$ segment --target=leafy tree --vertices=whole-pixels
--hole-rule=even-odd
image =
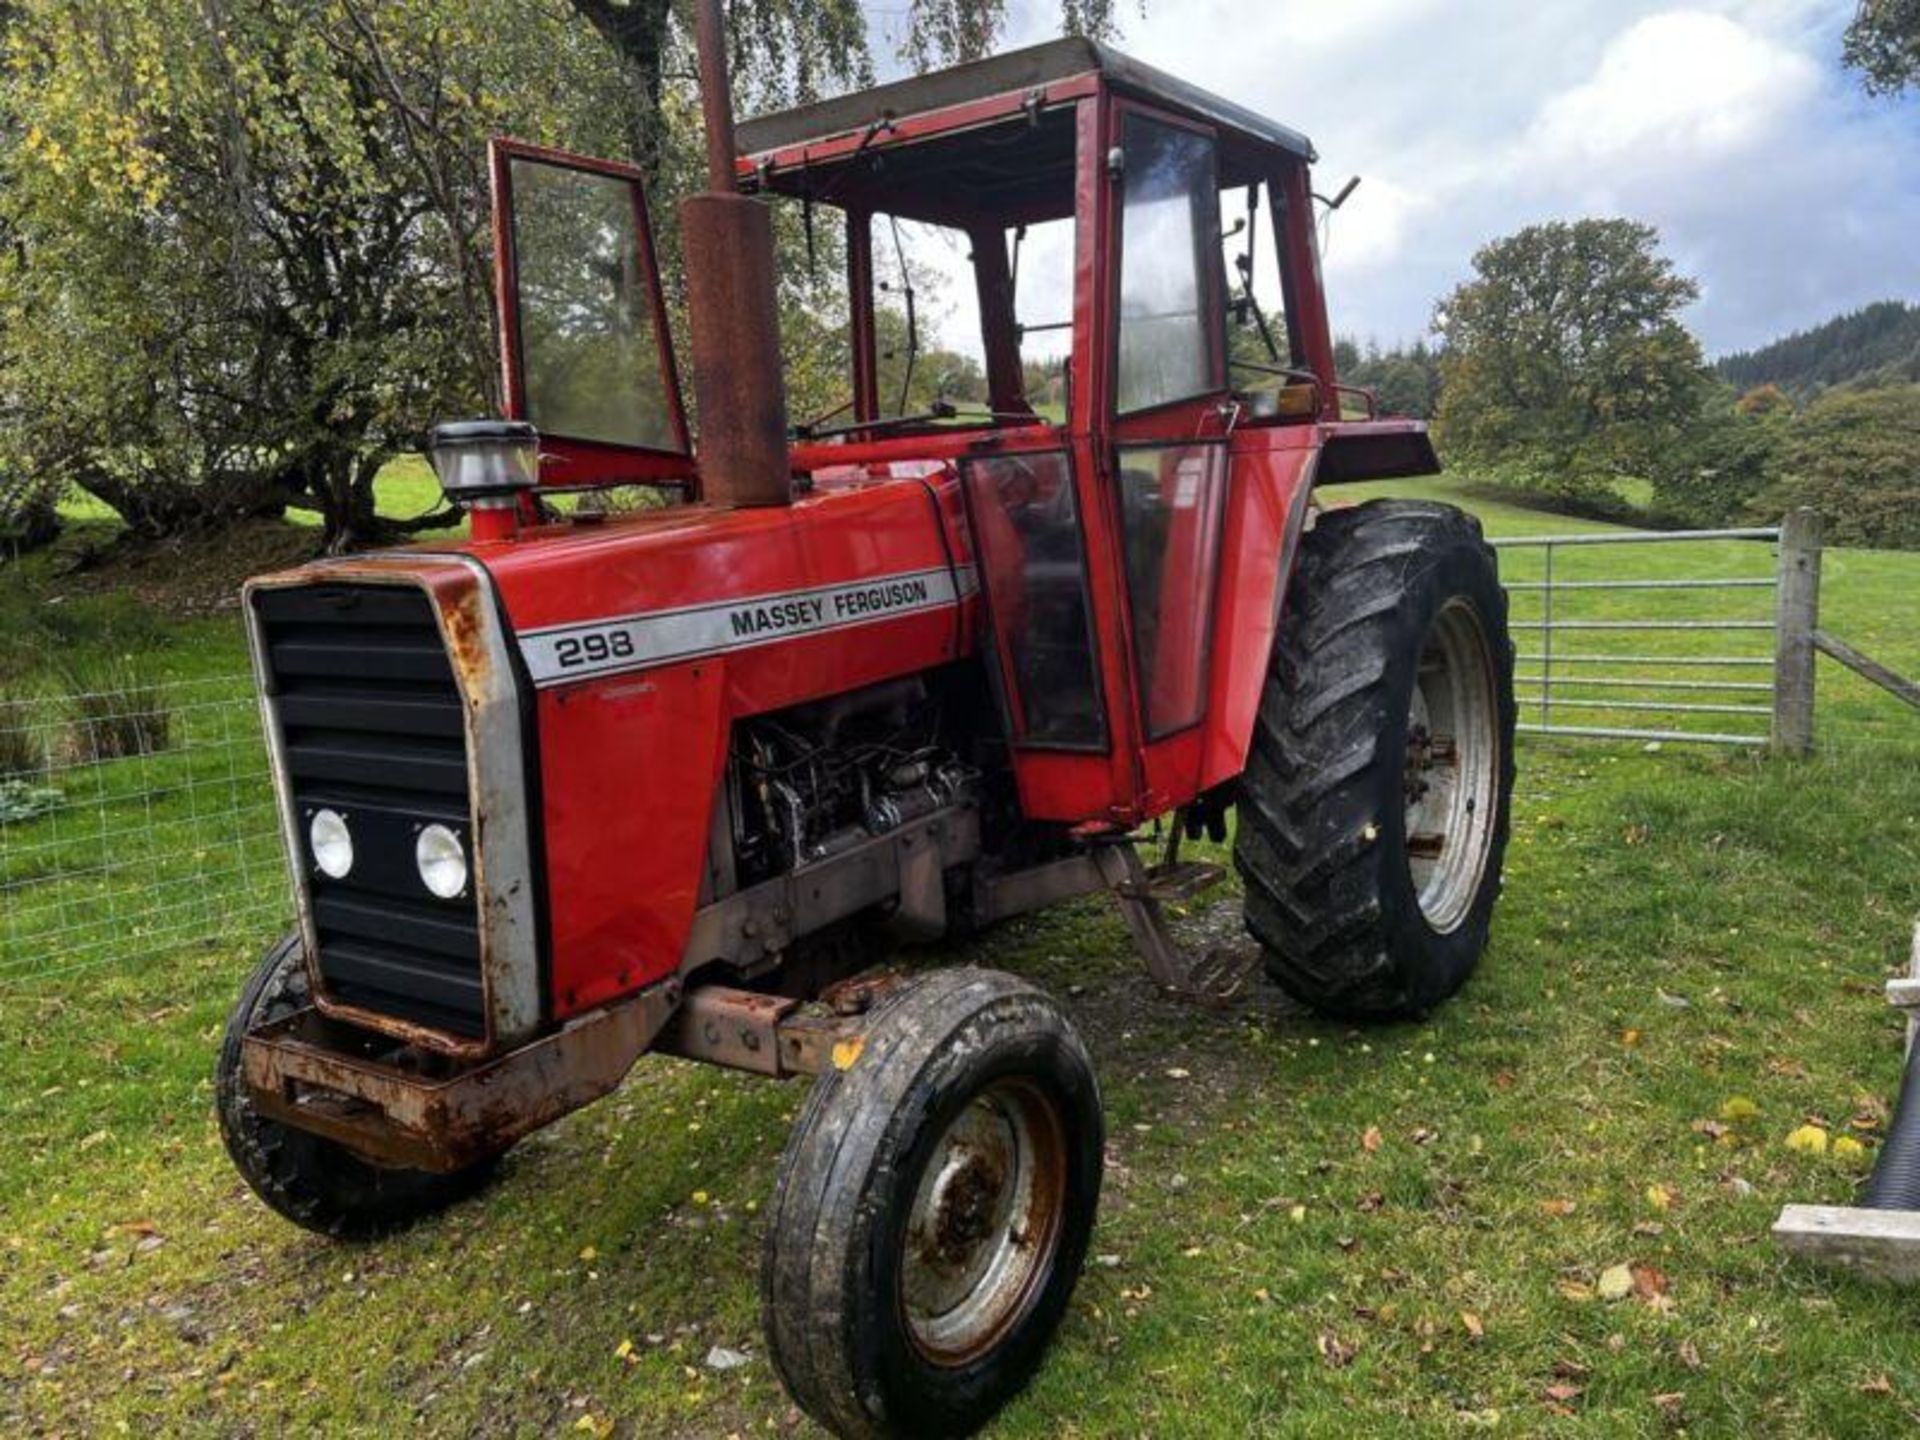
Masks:
[[[1736,397],[1730,386],[1720,385],[1708,390],[1698,415],[1666,449],[1653,470],[1654,510],[1665,519],[1692,526],[1719,526],[1738,522],[1776,479],[1779,455],[1792,419],[1792,405],[1776,387],[1766,386]]]
[[[1893,96],[1912,86],[1920,86],[1920,0],[1862,0],[1843,40],[1843,59],[1848,66],[1861,72],[1868,93]]]
[[[1823,514],[1829,539],[1839,544],[1920,550],[1920,384],[1829,391],[1810,403],[1786,430],[1776,466],[1778,481],[1748,508],[1755,518],[1776,518],[1788,508],[1807,505]]]
[[[1602,499],[1614,478],[1648,471],[1697,411],[1704,370],[1698,344],[1679,319],[1679,311],[1697,295],[1697,286],[1661,256],[1653,227],[1622,219],[1590,219],[1533,226],[1483,247],[1473,258],[1475,277],[1455,289],[1436,309],[1435,328],[1444,340],[1437,430],[1458,457],[1499,470],[1524,487],[1586,500]]]
[[[441,0],[301,0],[269,6],[225,0],[21,0],[10,49],[12,108],[24,132],[18,174],[0,206],[19,243],[0,265],[0,325],[12,336],[10,378],[26,419],[17,441],[41,467],[100,497],[140,533],[155,535],[299,505],[319,510],[334,548],[385,538],[406,527],[375,518],[373,478],[435,416],[478,408],[494,381],[484,228],[484,137],[498,127],[554,135],[560,95],[584,111],[619,112],[597,42],[569,19],[507,0],[454,5]]]
[[[1740,395],[1735,403],[1737,410],[1743,414],[1757,416],[1790,415],[1793,409],[1793,402],[1780,387],[1772,383],[1766,383],[1755,387]]]
[[[25,404],[18,387],[19,364],[12,354],[4,309],[0,311],[0,558],[49,542],[60,529],[57,507],[59,480],[34,465],[19,440]],[[12,183],[24,132],[16,117],[9,70],[0,70],[0,194],[7,191]],[[0,0],[0,56],[8,50],[10,32],[19,15],[10,0]],[[0,209],[0,254],[15,250],[19,240]]]
[[[734,0],[727,8],[730,67],[742,96],[760,106],[811,101],[830,88],[850,88],[873,83],[864,9],[856,0]],[[639,102],[634,118],[634,154],[643,164],[655,157],[671,124],[671,76],[676,56],[686,54],[687,40],[673,0],[569,0],[572,9],[601,35],[632,76]],[[990,51],[1005,25],[1006,0],[908,0],[900,58],[919,70],[981,58]],[[1062,32],[1104,38],[1115,29],[1113,0],[1062,0]]]
[[[1374,391],[1384,413],[1429,420],[1437,408],[1440,390],[1439,355],[1422,340],[1409,347],[1384,350],[1376,343],[1370,343],[1362,355],[1350,340],[1341,344],[1356,357],[1353,364],[1339,366],[1341,380]]]

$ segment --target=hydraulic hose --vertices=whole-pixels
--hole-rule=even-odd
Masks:
[[[1889,1130],[1861,1203],[1866,1209],[1920,1210],[1920,1064],[1915,1063],[1910,1052]]]

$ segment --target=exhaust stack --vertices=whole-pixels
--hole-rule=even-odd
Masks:
[[[792,502],[785,399],[779,338],[771,212],[767,206],[738,192],[732,107],[720,0],[697,0],[696,37],[708,164],[708,190],[683,200],[680,213],[690,313],[694,389],[698,411],[702,496],[715,504],[737,506],[785,505]]]

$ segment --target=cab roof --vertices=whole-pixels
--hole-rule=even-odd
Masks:
[[[877,121],[938,110],[1012,92],[1031,91],[1087,74],[1096,74],[1112,86],[1252,140],[1283,149],[1311,163],[1317,156],[1307,136],[1099,43],[1072,36],[745,121],[738,126],[737,141],[743,156],[753,157],[864,131]]]

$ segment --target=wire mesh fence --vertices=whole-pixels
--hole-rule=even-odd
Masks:
[[[0,701],[0,985],[65,973],[198,939],[253,936],[271,929],[288,911],[284,863],[250,676],[239,675]]]

